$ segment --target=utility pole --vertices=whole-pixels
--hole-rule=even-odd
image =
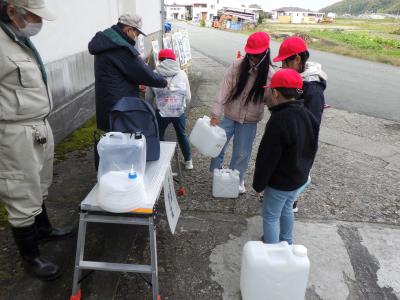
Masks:
[[[161,28],[163,35],[165,32],[165,27],[164,29],[165,19],[165,5],[164,0],[160,0],[161,4],[161,12],[160,10],[161,17]]]

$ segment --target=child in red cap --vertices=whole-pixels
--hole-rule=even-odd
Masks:
[[[210,172],[217,168],[221,168],[223,164],[226,148],[233,137],[233,143],[232,156],[230,161],[229,168],[238,170],[240,173],[239,193],[245,193],[245,176],[251,156],[253,144],[257,129],[257,123],[263,119],[264,115],[264,107],[270,98],[270,90],[262,87],[270,82],[274,69],[271,64],[270,55],[270,36],[265,32],[256,32],[248,37],[245,48],[246,56],[238,60],[233,62],[227,70],[221,83],[215,100],[211,109],[211,126],[219,125],[226,131],[227,141],[218,157],[212,159],[210,165]]]
[[[268,88],[272,88],[272,101],[268,105],[271,112],[271,116],[267,123],[257,156],[253,184],[253,186],[259,197],[264,190],[263,203],[263,239],[265,243],[277,243],[281,241],[286,241],[291,245],[293,240],[292,236],[294,217],[292,206],[301,189],[307,182],[308,176],[316,155],[318,143],[319,124],[310,111],[305,108],[303,100],[296,100],[302,92],[303,81],[299,73],[291,69],[282,69],[275,73]]]
[[[164,49],[159,51],[158,56],[160,63],[156,68],[156,72],[163,76],[167,79],[168,83],[167,87],[163,88],[149,88],[146,92],[146,100],[153,102],[156,109],[156,114],[159,127],[160,140],[164,140],[165,131],[171,122],[174,127],[178,141],[185,160],[185,168],[189,170],[193,169],[193,165],[190,144],[185,129],[186,125],[185,108],[191,99],[191,95],[189,81],[185,72],[181,70],[176,58],[175,53],[170,49]]]
[[[303,93],[301,97],[304,101],[305,107],[311,111],[320,125],[325,105],[324,89],[326,89],[327,81],[327,75],[322,70],[321,64],[308,61],[310,55],[305,41],[299,37],[293,36],[284,40],[280,46],[278,56],[273,59],[274,62],[282,61],[282,68],[289,68],[298,72],[301,76],[303,80]],[[294,212],[298,211],[297,201],[295,201],[293,207]],[[311,183],[311,178],[309,176],[308,183]]]

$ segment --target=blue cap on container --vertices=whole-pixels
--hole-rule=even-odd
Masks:
[[[137,173],[134,171],[130,171],[128,175],[128,178],[131,179],[136,179],[137,177]]]

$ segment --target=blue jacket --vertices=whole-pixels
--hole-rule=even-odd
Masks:
[[[114,104],[120,99],[124,97],[139,97],[139,85],[164,88],[168,82],[160,75],[147,66],[140,56],[139,52],[134,48],[135,42],[127,37],[119,27],[115,25],[110,28],[102,32],[98,32],[90,42],[88,46],[90,54],[95,56],[94,64],[95,80],[96,109],[97,127],[102,130],[109,131],[109,114]]]

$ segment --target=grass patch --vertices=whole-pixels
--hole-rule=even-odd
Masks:
[[[341,43],[347,45],[351,47],[360,49],[379,50],[387,50],[400,51],[400,40],[391,39],[367,33],[353,32],[346,32],[339,30],[331,31],[333,30],[312,30],[310,32],[311,36],[325,39]]]
[[[333,23],[323,24],[286,24],[267,22],[255,30],[265,30],[277,38],[295,34],[300,34],[310,38],[308,42],[310,48],[334,53],[393,65],[400,66],[400,20],[392,19],[377,20],[359,19],[336,19]]]
[[[7,212],[4,207],[2,203],[0,203],[0,227],[5,227],[7,225],[8,221],[8,216]]]
[[[81,126],[80,128],[76,130],[69,136],[56,146],[55,151],[55,155],[56,159],[61,160],[66,160],[66,154],[75,151],[84,150],[93,145],[93,133],[96,129],[96,119],[93,117]]]

